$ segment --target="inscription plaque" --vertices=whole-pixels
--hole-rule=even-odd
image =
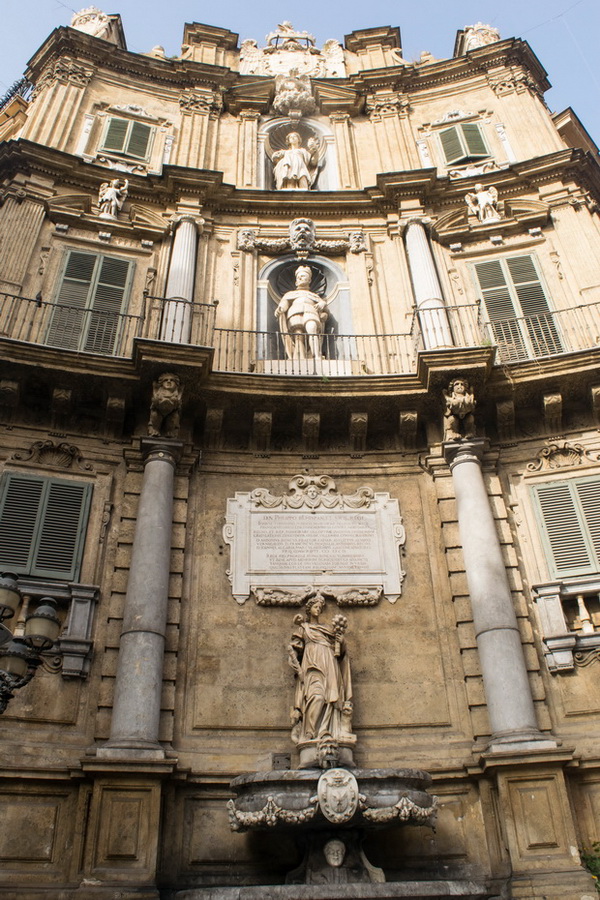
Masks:
[[[335,490],[335,482],[328,476],[310,476],[298,475],[289,483],[289,492],[279,496],[262,489],[237,494],[228,500],[224,538],[231,548],[231,567],[229,573],[233,595],[239,603],[244,603],[251,593],[264,605],[298,605],[309,586],[326,586],[342,605],[375,603],[383,593],[391,603],[400,596],[403,577],[400,556],[405,537],[397,501],[387,493],[376,493],[367,487],[361,487],[352,495],[342,495]]]

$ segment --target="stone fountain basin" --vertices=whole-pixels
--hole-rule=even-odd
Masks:
[[[318,783],[325,770],[318,769],[278,770],[253,773],[236,777],[230,784],[236,796],[229,804],[230,823],[233,830],[240,831],[278,827],[309,828],[332,828],[332,821],[324,815],[317,798]],[[432,781],[428,773],[415,769],[348,769],[357,781],[360,801],[352,817],[334,823],[343,827],[365,827],[372,828],[400,824],[433,825],[438,801],[428,791]]]

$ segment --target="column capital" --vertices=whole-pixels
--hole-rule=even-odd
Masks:
[[[178,226],[183,223],[189,223],[195,226],[200,234],[202,233],[205,220],[202,216],[191,213],[176,213],[169,219],[171,232],[175,232]]]
[[[183,443],[178,441],[160,437],[145,437],[141,439],[140,446],[145,466],[149,462],[159,460],[167,462],[175,468],[182,455],[183,449]]]
[[[466,462],[477,462],[480,466],[488,443],[485,438],[473,439],[458,441],[450,441],[442,443],[442,450],[444,458],[452,471],[459,464]]]

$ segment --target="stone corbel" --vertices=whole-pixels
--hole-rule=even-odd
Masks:
[[[363,453],[366,448],[366,442],[368,426],[368,413],[364,412],[353,412],[350,416],[350,427],[349,425],[351,447],[354,453]]]
[[[208,408],[206,412],[204,431],[204,444],[207,449],[220,449],[222,445],[222,438],[224,414],[224,409]]]
[[[510,399],[506,399],[496,403],[496,415],[498,435],[501,441],[510,441],[514,439],[515,435],[515,409],[514,400]]]
[[[8,379],[0,379],[0,409],[7,412],[9,411],[12,413],[18,406],[20,395],[20,384],[16,381]]]
[[[58,387],[53,390],[51,403],[52,421],[53,427],[60,427],[65,424],[72,411],[73,399],[71,388]]]
[[[252,441],[252,448],[255,452],[263,454],[268,454],[270,450],[272,426],[272,412],[255,412],[253,418]]]
[[[399,431],[401,450],[413,450],[416,445],[418,422],[418,412],[415,410],[404,410],[399,413]]]
[[[590,391],[591,397],[592,409],[595,422],[600,430],[600,386],[592,386]],[[2,383],[0,381],[0,394],[2,389],[1,386]]]
[[[320,422],[320,414],[316,412],[304,412],[302,422],[302,433],[304,454],[314,455],[318,454],[319,444]]]
[[[543,408],[545,427],[548,434],[556,435],[561,433],[562,429],[562,395],[559,393],[548,394],[543,396]]]
[[[118,396],[109,396],[106,403],[105,424],[107,434],[118,439],[122,435],[126,408],[125,398]]]

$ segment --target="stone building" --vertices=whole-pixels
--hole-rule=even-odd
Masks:
[[[13,639],[0,649],[2,671],[0,881],[3,896],[18,898],[450,897],[591,900],[596,888],[579,855],[600,838],[600,514],[600,223],[597,149],[571,109],[553,116],[543,102],[548,77],[527,43],[479,24],[459,31],[452,59],[405,61],[397,27],[365,28],[323,45],[285,21],[260,44],[215,26],[186,24],[180,56],[129,53],[119,18],[90,8],[49,36],[0,110],[0,571],[6,572],[0,598]],[[401,823],[401,803],[391,805],[386,828],[365,831],[358,884],[347,864],[325,861],[308,887],[284,884],[301,864],[304,843],[269,797],[263,830],[231,831],[230,780],[253,773],[274,779],[320,771],[306,708],[290,727],[295,675],[287,660],[308,598],[318,596],[345,617],[355,692],[330,703],[346,742],[328,725],[334,762],[346,772],[415,768],[429,771],[439,804],[436,828]],[[41,634],[58,616],[60,633],[53,646]]]

